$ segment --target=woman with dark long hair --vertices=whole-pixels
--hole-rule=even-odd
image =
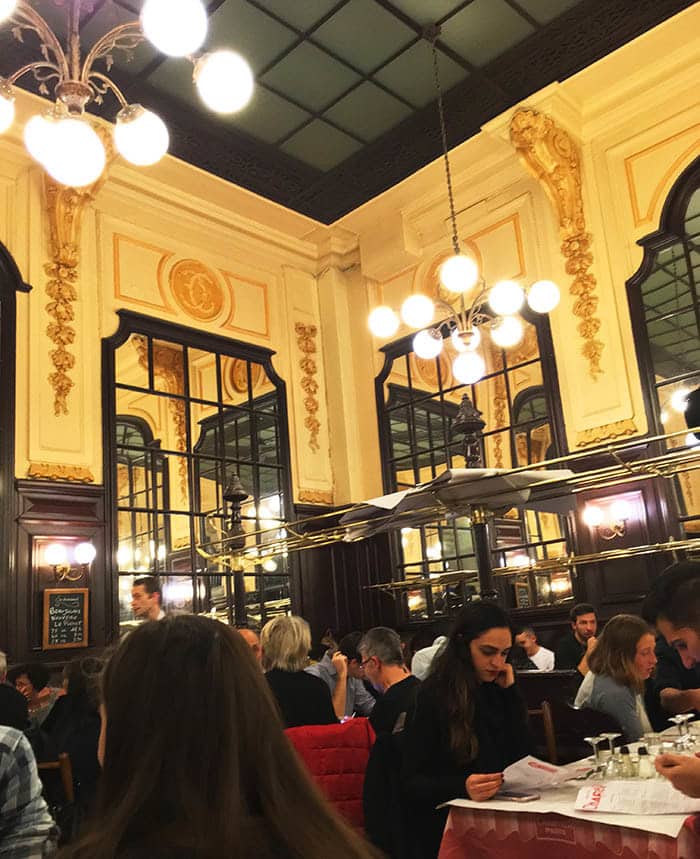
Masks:
[[[405,736],[403,775],[407,817],[412,821],[413,830],[406,840],[413,844],[415,859],[430,859],[437,856],[448,811],[435,806],[455,798],[469,798],[476,801],[489,800],[502,786],[505,767],[530,753],[530,742],[525,705],[514,683],[514,670],[506,661],[512,642],[512,635],[507,615],[497,606],[488,602],[475,602],[464,608],[457,617],[446,646],[418,693],[414,714]]]
[[[95,859],[258,859],[328,859],[366,859],[375,854],[341,821],[311,783],[284,734],[271,694],[246,642],[235,631],[212,619],[183,615],[145,623],[124,639],[110,660],[103,674],[100,752],[103,770],[98,799],[90,830],[61,856]]]

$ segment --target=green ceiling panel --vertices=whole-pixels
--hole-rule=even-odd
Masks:
[[[297,38],[294,32],[276,21],[243,0],[227,0],[210,18],[209,34],[205,47],[209,49],[218,49],[228,47],[241,53],[249,62],[253,70],[257,74],[285,49],[289,47]]]
[[[308,30],[313,26],[334,7],[338,5],[339,0],[261,0],[260,5],[299,30],[304,31]]]
[[[207,109],[200,100],[192,77],[193,71],[192,64],[183,58],[174,58],[168,57],[145,79],[155,88],[177,98],[182,101],[195,105],[207,112]]]
[[[416,106],[422,107],[436,98],[431,46],[426,42],[422,41],[409,48],[375,75],[374,78]],[[438,64],[441,87],[445,92],[465,78],[469,72],[438,50]]]
[[[302,43],[264,75],[263,80],[284,95],[288,95],[313,111],[320,110],[342,95],[354,84],[361,79],[357,74],[322,51],[309,43]]]
[[[99,8],[81,28],[81,44],[90,47],[109,30],[121,24],[137,20],[137,14],[114,3],[107,3]],[[138,74],[150,63],[155,59],[160,59],[164,56],[149,42],[145,41],[134,49],[131,60],[127,60],[127,54],[122,51],[115,51],[113,57],[116,67],[132,75]],[[105,63],[97,63],[98,71],[105,71]],[[41,14],[48,10],[42,8]]]
[[[540,24],[545,24],[562,14],[577,4],[581,0],[517,0],[517,5],[521,7],[535,19]]]
[[[477,66],[484,65],[521,41],[535,31],[532,26],[503,0],[475,0],[443,25],[441,37],[442,41]]]
[[[412,112],[411,108],[399,101],[371,82],[366,81],[346,96],[323,115],[367,141],[373,140],[396,125]]]
[[[372,0],[349,0],[349,2],[319,28],[314,34],[313,39],[366,73],[372,71],[416,37],[415,32]]]
[[[431,0],[427,3],[426,0],[392,0],[394,6],[416,21],[421,24],[434,23],[441,20],[453,12],[455,9],[464,4],[458,0]]]
[[[288,154],[312,166],[324,171],[328,171],[360,149],[362,144],[347,135],[324,122],[317,119],[291,137],[280,148]]]
[[[275,143],[311,117],[309,114],[261,86],[257,86],[249,105],[238,113],[232,115],[230,119],[232,124],[248,133],[261,139],[268,143]]]

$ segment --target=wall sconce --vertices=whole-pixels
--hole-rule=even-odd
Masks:
[[[44,557],[46,564],[53,568],[55,582],[69,581],[74,583],[87,574],[89,567],[96,555],[96,550],[91,542],[81,542],[75,546],[73,554],[75,563],[79,566],[79,570],[72,568],[68,558],[68,553],[65,543],[51,543],[44,549]]]
[[[603,505],[592,503],[587,504],[582,515],[583,520],[588,527],[597,531],[602,540],[610,540],[620,537],[624,537],[626,533],[626,523],[631,517],[632,512],[629,503],[622,499],[618,499],[609,504]]]

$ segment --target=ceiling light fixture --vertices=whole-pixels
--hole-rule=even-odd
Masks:
[[[517,315],[525,304],[535,313],[547,314],[559,304],[560,293],[556,284],[549,280],[539,280],[525,289],[513,280],[502,280],[488,288],[476,262],[462,252],[458,233],[442,93],[439,77],[438,58],[436,42],[440,31],[438,25],[432,25],[424,31],[425,38],[431,42],[435,83],[452,234],[451,239],[453,254],[441,264],[439,271],[440,284],[458,300],[457,308],[443,299],[434,300],[419,292],[405,299],[398,314],[385,304],[372,310],[368,320],[370,330],[378,338],[394,337],[402,321],[410,327],[421,329],[413,338],[413,350],[420,358],[431,359],[439,355],[448,336],[456,355],[453,359],[452,368],[454,377],[463,384],[475,384],[486,374],[486,364],[478,349],[482,340],[480,326],[489,331],[492,342],[500,348],[509,348],[520,342],[524,333],[523,320]],[[432,323],[439,310],[440,321]]]
[[[0,25],[8,23],[16,40],[23,42],[25,32],[33,32],[38,38],[41,58],[22,66],[7,78],[0,78],[0,134],[9,129],[15,119],[14,84],[25,75],[32,74],[39,85],[40,94],[48,96],[52,87],[55,103],[42,113],[32,116],[25,126],[24,138],[27,151],[59,183],[73,187],[83,187],[96,181],[103,172],[106,161],[104,145],[88,120],[84,110],[90,103],[101,104],[109,91],[121,104],[114,130],[114,140],[117,151],[129,162],[138,166],[152,165],[161,159],[169,148],[169,134],[165,123],[154,113],[138,104],[130,104],[109,74],[116,50],[125,53],[128,59],[137,46],[148,39],[162,53],[177,57],[187,57],[194,65],[193,79],[204,103],[214,111],[229,114],[247,105],[253,90],[253,75],[246,61],[238,54],[225,50],[196,56],[207,36],[207,11],[201,0],[145,0],[139,19],[115,26],[97,40],[85,57],[81,57],[80,28],[81,5],[86,6],[85,0],[52,0],[56,6],[66,6],[67,22],[66,50],[47,22],[26,0],[0,0]],[[99,63],[104,64],[104,72],[94,67]]]

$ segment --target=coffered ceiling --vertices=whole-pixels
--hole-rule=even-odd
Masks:
[[[256,78],[255,96],[247,108],[232,116],[216,116],[203,107],[191,82],[192,66],[187,60],[166,58],[148,45],[138,46],[131,58],[116,54],[112,75],[130,100],[159,111],[171,131],[170,153],[205,170],[328,224],[437,158],[441,150],[430,43],[423,36],[427,24],[439,24],[438,55],[451,147],[476,134],[483,124],[545,85],[568,77],[693,3],[689,0],[208,0],[210,23],[206,49],[230,46],[248,58]],[[139,15],[141,0],[83,0],[81,36],[86,48],[111,27]],[[15,42],[6,26],[0,33],[0,75],[7,75],[28,58],[31,33],[23,46]],[[31,0],[31,4],[51,23],[59,36],[65,35],[65,11],[58,0]],[[112,121],[119,107],[108,99],[96,112]],[[24,77],[24,86],[36,89],[34,82]]]

